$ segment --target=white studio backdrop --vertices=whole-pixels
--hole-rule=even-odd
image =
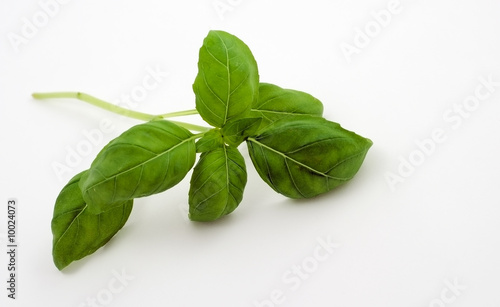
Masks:
[[[157,306],[254,306],[431,307],[500,306],[500,221],[500,163],[497,158],[500,148],[500,2],[494,0],[416,1],[412,0],[354,1],[258,1],[232,0],[161,1],[84,1],[73,0],[1,1],[0,6],[0,105],[1,169],[0,176],[1,306]],[[161,194],[136,200],[130,220],[111,242],[92,255],[60,271],[53,265],[51,223],[54,201],[62,187],[74,175],[88,167],[103,145],[139,121],[124,118],[75,100],[33,100],[32,92],[81,91],[141,112],[157,114],[195,108],[192,86],[197,70],[198,50],[210,29],[220,29],[238,36],[250,47],[258,63],[261,81],[307,92],[324,102],[325,117],[375,142],[357,176],[343,187],[309,201],[294,201],[277,194],[260,179],[243,144],[240,148],[247,162],[248,180],[242,204],[229,216],[215,223],[197,223],[187,220],[189,175],[177,186]],[[17,234],[15,300],[9,297],[8,200],[16,199]],[[199,117],[193,115],[185,120],[201,125]]]

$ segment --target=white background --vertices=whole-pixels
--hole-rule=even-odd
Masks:
[[[12,196],[19,201],[18,301],[7,300],[7,254],[1,252],[1,306],[90,306],[93,299],[96,306],[381,306],[454,306],[500,306],[500,209],[499,182],[500,85],[485,88],[479,79],[500,81],[500,4],[499,0],[387,1],[349,0],[299,1],[202,0],[194,1],[75,1],[49,6],[50,17],[36,1],[1,1],[0,6],[0,109],[1,162],[0,185],[2,252],[6,246],[6,200]],[[105,248],[59,272],[52,263],[50,225],[54,201],[62,187],[73,175],[88,167],[99,150],[110,140],[139,121],[123,118],[77,101],[69,100],[36,101],[29,96],[36,91],[82,91],[116,103],[135,92],[134,110],[157,114],[195,108],[191,86],[197,71],[198,50],[209,29],[222,29],[236,35],[249,45],[259,65],[261,80],[311,93],[325,104],[324,116],[374,141],[358,176],[342,188],[310,201],[293,201],[273,192],[258,176],[243,145],[249,176],[243,201],[234,213],[216,223],[194,223],[187,220],[187,196],[190,173],[179,185],[159,195],[136,200],[134,210],[127,224]],[[65,165],[70,152],[89,144],[84,133],[97,130],[101,120],[110,120],[115,127],[66,171],[58,176],[53,165]],[[156,87],[137,96],[149,70],[162,71]],[[35,18],[38,25],[30,34],[25,26]],[[321,240],[335,242],[332,250],[322,248]],[[357,50],[349,56],[341,50],[349,45]],[[121,284],[115,274],[125,274],[129,278]],[[389,7],[397,9],[388,16],[380,12]],[[441,130],[439,142],[429,140]],[[195,115],[185,120],[201,124]],[[470,96],[481,95],[476,104]],[[293,274],[293,267],[303,273]]]

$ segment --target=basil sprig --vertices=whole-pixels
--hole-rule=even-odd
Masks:
[[[199,51],[198,73],[193,84],[196,109],[160,115],[152,115],[125,109],[86,94],[69,92],[32,94],[36,99],[57,98],[75,98],[116,113],[147,121],[132,127],[110,142],[101,150],[89,168],[72,178],[57,197],[52,221],[53,243],[53,260],[59,270],[73,262],[91,254],[104,245],[124,226],[131,212],[134,199],[160,193],[178,184],[192,170],[188,198],[190,219],[194,221],[215,221],[233,212],[242,201],[247,179],[246,163],[238,148],[242,143],[246,143],[253,164],[261,178],[275,191],[289,198],[311,198],[329,191],[347,182],[355,176],[372,144],[370,140],[343,128],[338,124],[323,118],[323,104],[311,95],[297,90],[285,89],[269,83],[260,83],[257,64],[248,46],[235,36],[222,31],[210,31]],[[211,127],[201,127],[196,125],[168,120],[167,118],[198,113]]]

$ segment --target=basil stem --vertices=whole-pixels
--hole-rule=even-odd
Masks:
[[[90,95],[80,92],[53,92],[49,93],[33,93],[32,97],[36,99],[66,98],[71,98],[80,100],[105,110],[127,117],[144,121],[148,121],[167,118],[198,114],[197,109],[162,114],[160,115],[153,115],[128,109],[119,106],[105,101]],[[208,131],[210,128],[200,126],[181,122],[177,122],[177,124],[191,130],[200,131]]]

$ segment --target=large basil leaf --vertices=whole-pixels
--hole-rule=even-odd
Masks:
[[[242,199],[244,190],[247,180],[247,174],[244,159],[236,148],[227,146],[222,146],[221,148],[211,151],[202,153],[199,161],[193,171],[189,196],[189,216],[192,221],[212,221],[230,213],[238,206]]]
[[[270,126],[259,135],[247,139],[250,156],[261,178],[279,193],[291,198],[310,198],[326,192],[348,181],[356,174],[362,163],[368,150],[373,143],[369,140],[344,129],[340,125],[318,117],[309,117],[296,119],[284,119],[276,122]]]
[[[221,31],[210,31],[199,52],[198,73],[192,88],[196,96],[196,109],[204,120],[215,127],[222,127],[228,121],[241,116],[249,111],[253,102],[257,99],[259,79],[257,64],[248,46],[238,38],[228,33]]]
[[[62,190],[56,200],[53,217],[51,225],[53,236],[53,260],[57,268],[61,270],[73,262],[93,253],[108,242],[125,224],[131,212],[133,200],[129,200],[107,211],[95,215],[88,212],[87,207],[79,187],[79,182],[83,174],[88,171],[85,171],[72,178]]]
[[[321,102],[310,94],[296,90],[284,89],[276,85],[267,83],[261,83],[259,86],[259,95],[258,100],[252,105],[250,116],[255,117],[259,117],[263,118],[261,128],[268,126],[274,122],[285,117],[293,117],[306,115],[322,117],[323,111],[323,106]]]
[[[186,129],[168,121],[158,120],[134,126],[112,141],[102,149],[93,162],[87,174],[80,183],[84,198],[88,205],[91,212],[98,213],[106,210],[116,204],[131,199],[151,195],[167,190],[181,181],[192,167],[196,158],[195,143],[196,137]]]

